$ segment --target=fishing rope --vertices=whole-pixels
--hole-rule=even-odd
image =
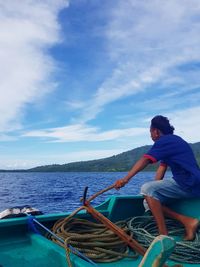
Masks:
[[[187,241],[181,240],[185,232],[183,225],[174,220],[166,218],[165,220],[169,235],[175,238],[176,242],[176,246],[173,252],[169,258],[174,261],[178,262],[194,264],[200,264],[200,231],[198,230],[193,241]],[[143,247],[148,248],[155,237],[159,235],[156,223],[153,216],[139,216],[131,218],[128,222],[128,227],[131,232],[133,236]]]
[[[82,253],[87,257],[95,262],[113,262],[125,257],[134,258],[138,258],[138,253],[131,250],[131,254],[127,245],[115,234],[100,223],[90,221],[85,219],[74,218],[71,216],[60,220],[55,223],[52,231],[66,241],[65,244],[61,243],[51,236],[50,238],[55,242],[66,249],[70,245]],[[166,223],[169,235],[180,241],[176,241],[176,246],[173,252],[169,258],[174,261],[178,262],[194,264],[200,264],[200,233],[198,230],[193,241],[185,241],[181,239],[184,234],[184,227],[179,223],[171,219],[166,218]],[[140,243],[143,247],[148,248],[155,237],[159,235],[156,223],[152,216],[138,216],[129,219],[128,221],[121,221],[116,223],[119,227],[129,234]],[[69,249],[66,253],[69,261]]]
[[[70,258],[69,252],[66,248],[70,245],[75,248],[82,253],[88,258],[93,260],[95,262],[111,262],[116,261],[125,257],[133,258],[137,258],[138,254],[135,250],[129,251],[129,247],[128,244],[135,247],[136,246],[138,251],[139,249],[143,252],[143,248],[133,240],[128,238],[127,231],[129,231],[126,222],[120,222],[116,223],[115,228],[111,222],[105,221],[106,218],[101,217],[98,213],[89,206],[90,201],[91,201],[99,195],[115,187],[112,185],[94,194],[94,195],[87,200],[86,198],[88,187],[85,188],[82,200],[84,205],[76,210],[66,218],[60,220],[55,223],[52,230],[56,235],[61,237],[64,241],[64,244],[57,239],[55,239],[52,235],[48,237],[60,245],[64,247],[66,250],[67,261],[69,266],[73,266],[72,265]],[[73,218],[81,209],[85,209],[89,212],[92,212],[93,217],[97,216],[102,223],[98,222],[94,222],[83,220],[84,219]]]
[[[136,258],[139,256],[137,252],[133,250],[130,251],[128,245],[117,235],[111,230],[107,228],[104,224],[74,217],[79,211],[86,208],[83,206],[73,212],[66,218],[57,221],[53,227],[52,232],[64,240],[64,244],[60,242],[51,235],[47,237],[66,249],[66,253],[68,264],[71,267],[72,265],[69,253],[70,253],[69,246],[70,245],[82,253],[94,262],[111,262],[116,261],[125,257]],[[171,219],[166,219],[166,225],[170,236],[175,237],[176,242],[176,246],[169,258],[177,262],[197,264],[200,264],[200,233],[197,232],[194,241],[185,241],[180,239],[184,234],[184,227],[179,223]],[[152,216],[137,216],[124,221],[117,222],[115,224],[137,241],[143,248],[148,248],[155,237],[159,235],[156,223]],[[115,187],[113,185],[98,192],[87,200],[89,202],[91,201],[99,195]],[[83,204],[86,203],[86,197],[87,190],[85,190],[83,198]]]
[[[76,248],[76,249],[95,262],[111,262],[116,261],[125,257],[132,258],[138,258],[138,253],[132,251],[130,252],[128,247],[117,235],[107,228],[102,224],[97,222],[93,222],[83,219],[75,218],[69,217],[60,220],[55,223],[52,230],[56,235],[62,238],[65,242],[65,244],[61,243],[53,237],[48,237],[52,240],[57,243],[61,246],[65,248],[71,246]],[[125,221],[121,221],[116,224],[127,233],[129,230]],[[69,260],[69,256],[67,252],[68,261]]]

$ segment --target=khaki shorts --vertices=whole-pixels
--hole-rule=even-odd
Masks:
[[[174,200],[186,198],[192,198],[195,196],[194,195],[190,193],[183,190],[176,182],[173,178],[165,178],[167,179],[153,181],[145,183],[141,188],[141,194],[145,196],[149,196],[160,201],[163,204],[165,204],[173,202]]]

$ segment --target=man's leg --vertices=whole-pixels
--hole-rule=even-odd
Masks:
[[[178,213],[172,210],[165,206],[162,206],[163,212],[166,216],[176,220],[183,224],[185,228],[185,235],[184,240],[193,240],[195,238],[195,234],[197,230],[199,223],[198,219],[186,216]]]
[[[170,209],[162,204],[160,203],[165,203],[166,199],[181,198],[185,199],[185,198],[191,197],[179,187],[173,179],[166,179],[159,181],[155,181],[149,182],[143,185],[141,189],[141,193],[143,194],[156,221],[158,228],[160,234],[167,234],[167,228],[165,224],[164,215],[177,220],[184,225],[186,234],[185,235],[185,240],[191,240],[194,238],[196,230],[197,230],[199,221],[197,219],[180,214]]]
[[[165,223],[164,214],[168,217],[169,217],[178,221],[184,225],[186,234],[185,235],[184,240],[193,240],[195,236],[196,231],[198,227],[199,223],[198,219],[197,219],[180,214],[172,210],[165,206],[162,206],[160,202],[157,200],[151,197],[147,196],[145,196],[145,198],[154,217],[156,221],[159,233],[160,234],[168,235],[166,224]]]
[[[154,217],[157,224],[158,229],[159,233],[159,234],[168,235],[168,233],[165,222],[162,206],[160,202],[152,197],[146,196],[145,197],[145,198],[152,213]]]

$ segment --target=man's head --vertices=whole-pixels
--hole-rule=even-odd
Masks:
[[[166,117],[160,115],[156,115],[151,121],[150,131],[152,140],[155,141],[160,138],[160,136],[169,134],[173,134],[175,128],[169,123],[169,119]]]

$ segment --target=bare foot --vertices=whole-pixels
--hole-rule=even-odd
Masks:
[[[185,241],[192,241],[195,237],[196,232],[199,225],[199,220],[197,219],[191,218],[188,222],[187,220],[187,224],[185,224],[185,228],[186,234],[184,238]]]

